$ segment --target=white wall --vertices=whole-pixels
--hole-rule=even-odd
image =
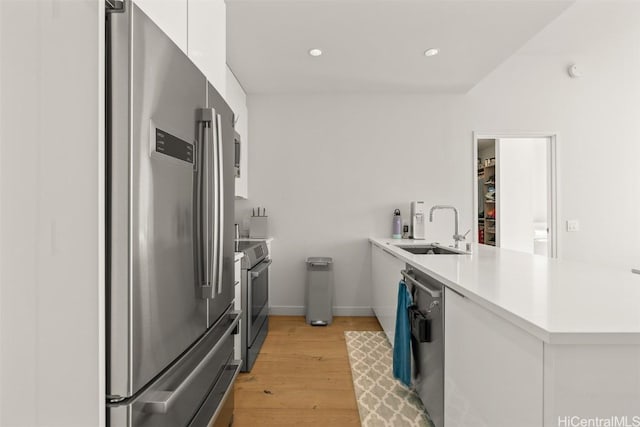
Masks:
[[[640,2],[603,2],[579,1],[469,93],[467,99],[472,118],[467,127],[484,133],[499,130],[507,132],[540,131],[557,133],[559,232],[559,257],[628,269],[640,263],[640,173],[640,84]],[[565,69],[574,61],[583,69],[583,78],[570,79]],[[566,219],[579,219],[581,230],[576,233],[566,233]]]
[[[497,170],[496,174],[498,195],[497,200],[497,216],[499,224],[498,245],[502,248],[515,250],[534,254],[534,222],[547,222],[547,162],[546,153],[549,142],[548,138],[501,138],[498,143]]]
[[[456,205],[462,211],[461,232],[470,228],[473,184],[472,131],[484,133],[537,131],[558,132],[559,256],[627,269],[640,265],[640,174],[640,77],[640,4],[629,2],[578,2],[465,96],[395,95],[249,95],[251,145],[249,202],[237,201],[237,221],[241,223],[250,206],[265,206],[270,210],[271,231],[275,238],[271,304],[278,307],[299,307],[303,305],[304,257],[318,255],[335,257],[336,307],[369,307],[370,262],[366,236],[389,236],[393,208],[399,207],[407,219],[410,200],[423,199],[428,207],[437,203]],[[454,222],[448,213],[438,212],[434,225],[428,223],[428,239],[449,242]],[[565,68],[574,61],[582,66],[584,77],[569,79]],[[581,232],[569,234],[564,231],[565,219],[580,219]]]
[[[104,424],[104,340],[103,191],[104,3],[90,0],[23,1],[2,0],[0,4],[0,388],[0,426],[99,426]]]
[[[549,198],[548,194],[550,190],[549,185],[549,174],[550,164],[549,154],[551,141],[546,137],[545,140],[534,142],[532,157],[530,161],[532,178],[532,197],[533,201],[532,212],[532,219],[534,223],[542,223],[549,222]]]
[[[274,236],[271,305],[277,307],[301,307],[303,303],[306,256],[330,256],[334,258],[335,278],[335,302],[339,313],[370,313],[370,254],[367,236],[391,236],[393,209],[398,207],[408,222],[411,200],[423,200],[427,205],[452,204],[469,213],[472,201],[462,189],[468,187],[470,160],[471,134],[453,125],[459,121],[460,100],[454,97],[430,98],[419,96],[354,95],[330,96],[249,96],[251,146],[249,159],[250,179],[250,200],[236,202],[237,223],[248,216],[252,206],[266,207],[270,218],[270,232]],[[453,215],[449,211],[436,212],[433,224],[427,223],[427,235],[430,240],[452,243]],[[470,228],[469,215],[462,220],[461,231]],[[467,143],[453,144],[442,143],[450,139]],[[354,311],[348,307],[365,307]],[[294,308],[286,312],[300,312]]]

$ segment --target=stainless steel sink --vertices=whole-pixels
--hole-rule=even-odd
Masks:
[[[463,255],[467,253],[451,248],[450,249],[430,244],[424,244],[426,245],[396,246],[400,249],[404,250],[413,254],[424,255],[437,255],[441,254],[452,255]]]

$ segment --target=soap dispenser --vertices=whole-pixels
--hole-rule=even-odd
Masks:
[[[392,228],[392,238],[397,239],[401,239],[402,237],[402,221],[401,214],[399,209],[395,209],[394,212]]]
[[[420,240],[425,239],[425,209],[423,201],[413,201],[411,204],[412,237],[412,238],[416,240]]]

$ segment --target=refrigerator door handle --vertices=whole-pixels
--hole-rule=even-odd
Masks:
[[[220,251],[219,240],[220,242],[219,223],[218,217],[219,213],[220,187],[218,170],[219,158],[219,153],[217,148],[218,144],[218,124],[216,111],[210,107],[209,133],[210,148],[212,153],[210,167],[213,183],[212,187],[213,195],[212,229],[213,237],[211,243],[211,257],[209,261],[211,268],[210,285],[211,287],[208,296],[209,299],[215,299],[216,293],[219,267],[218,262]]]
[[[215,220],[215,206],[213,214],[209,209],[209,200],[212,187],[214,192],[214,202],[217,198],[217,180],[212,169],[216,161],[216,148],[212,146],[214,142],[214,123],[215,111],[212,109],[205,109],[203,108],[198,110],[198,120],[199,126],[202,130],[202,136],[200,145],[202,146],[200,163],[203,167],[200,171],[201,179],[204,184],[201,187],[201,209],[199,210],[204,226],[199,230],[200,234],[196,240],[201,242],[204,249],[204,256],[200,255],[199,257],[202,261],[205,279],[201,286],[202,296],[203,299],[211,299],[215,298],[215,288],[213,284],[214,278],[217,277],[214,262],[217,256],[216,247],[217,234]],[[215,182],[211,185],[212,177]],[[209,235],[213,232],[213,236]]]
[[[221,115],[216,113],[216,138],[217,160],[218,160],[216,165],[218,181],[217,202],[217,213],[218,211],[217,222],[218,237],[217,240],[218,249],[217,268],[217,293],[222,294],[223,275],[224,233],[224,198],[223,191],[224,187],[223,176],[223,143],[222,136]]]
[[[205,241],[206,218],[204,202],[205,156],[204,131],[204,123],[199,121],[197,139],[195,143],[194,174],[194,242],[196,282],[199,287],[203,288],[207,286],[208,273],[205,269],[205,260],[207,256],[205,249],[206,244]]]
[[[172,391],[157,391],[144,399],[144,412],[151,413],[164,414],[168,413],[173,404],[177,401],[180,395],[184,390],[189,388],[190,384],[198,377],[203,369],[207,366],[209,361],[223,345],[227,339],[234,331],[240,319],[241,311],[233,311],[228,314],[235,317],[233,321],[227,328],[222,336],[207,354],[186,378]]]

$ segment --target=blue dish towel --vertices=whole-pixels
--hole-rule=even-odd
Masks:
[[[411,333],[408,312],[409,307],[413,304],[411,295],[404,281],[400,281],[398,289],[397,311],[393,355],[393,375],[405,385],[410,387],[411,377],[411,352],[410,348],[411,342]]]

